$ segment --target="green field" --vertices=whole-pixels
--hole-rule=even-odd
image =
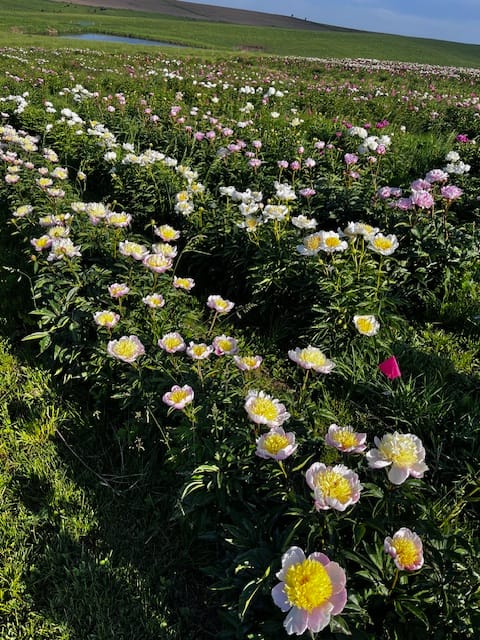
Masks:
[[[192,20],[182,20],[149,13],[132,12],[117,10],[104,10],[41,0],[17,0],[14,12],[8,0],[0,0],[0,44],[23,43],[49,47],[65,47],[68,43],[57,38],[58,34],[94,32],[158,40],[223,52],[252,51],[256,54],[270,54],[292,56],[315,57],[394,59],[403,61],[462,67],[480,67],[480,46],[372,33],[356,33],[299,31],[273,28],[258,28],[227,24],[206,23]]]

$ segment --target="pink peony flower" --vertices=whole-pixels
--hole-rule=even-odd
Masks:
[[[328,467],[322,463],[313,463],[306,472],[306,479],[308,486],[314,491],[315,509],[322,510],[334,509],[339,511],[343,511],[351,505],[358,502],[362,488],[357,474],[343,465],[336,465],[332,467]]]
[[[339,614],[344,608],[347,598],[345,572],[336,562],[332,562],[325,554],[317,552],[310,554],[307,558],[302,550],[294,545],[282,557],[282,568],[276,575],[280,582],[273,588],[271,593],[275,604],[284,612],[288,612],[283,625],[289,635],[293,634],[302,635],[307,629],[313,633],[319,632],[329,624],[331,616]]]
[[[174,385],[169,392],[166,392],[162,397],[163,402],[170,407],[180,410],[184,409],[186,405],[192,402],[194,398],[194,391],[189,385],[185,385],[181,387],[178,385]]]
[[[349,426],[342,427],[336,424],[331,424],[325,437],[325,443],[329,446],[333,447],[344,453],[360,453],[364,451],[366,447],[366,433],[362,433],[356,432]]]
[[[421,479],[428,468],[424,461],[425,457],[425,450],[420,439],[416,436],[412,434],[403,434],[395,432],[387,434],[380,439],[376,436],[374,440],[376,447],[367,452],[366,457],[370,467],[376,469],[390,466],[388,473],[388,477],[391,482],[398,485],[403,483],[410,476]]]
[[[422,541],[416,533],[405,527],[401,527],[392,537],[386,537],[384,541],[384,549],[394,560],[396,567],[401,570],[411,571],[415,571],[421,568],[424,562]]]
[[[256,441],[257,448],[255,453],[258,456],[265,459],[271,458],[277,460],[284,460],[296,451],[298,445],[295,442],[295,434],[291,432],[286,433],[282,427],[272,427],[269,432],[259,437]]]

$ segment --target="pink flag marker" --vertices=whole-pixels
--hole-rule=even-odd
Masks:
[[[397,361],[395,356],[391,356],[391,357],[379,364],[378,367],[382,373],[390,379],[394,379],[401,376],[401,372]]]

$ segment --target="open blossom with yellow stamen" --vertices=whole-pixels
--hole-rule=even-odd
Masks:
[[[188,346],[186,350],[187,355],[196,360],[200,360],[205,359],[209,357],[213,351],[213,346],[205,343],[195,343],[191,341]]]
[[[172,267],[173,263],[172,259],[160,253],[152,253],[145,256],[142,261],[143,265],[155,273],[163,273]]]
[[[114,283],[111,285],[109,285],[108,290],[111,297],[116,298],[121,298],[129,293],[130,289],[125,283]]]
[[[306,479],[307,483],[314,492],[315,506],[316,510],[326,510],[331,508],[342,511],[359,500],[362,487],[357,474],[343,465],[336,465],[332,467],[328,467],[322,463],[313,463],[306,472]]]
[[[240,356],[234,355],[233,358],[236,365],[241,371],[250,371],[259,368],[263,360],[262,356],[257,355],[249,356]]]
[[[289,350],[288,353],[289,358],[303,368],[308,369],[313,369],[314,371],[327,374],[331,372],[335,366],[334,362],[328,359],[325,355],[319,348],[310,345],[304,349],[298,347],[294,350]]]
[[[154,227],[154,231],[155,235],[159,236],[164,242],[169,242],[177,240],[180,236],[180,232],[176,230],[169,225],[165,224],[158,227]]]
[[[145,353],[145,350],[143,345],[136,335],[132,335],[130,336],[124,336],[117,340],[110,341],[107,346],[107,350],[108,354],[115,358],[128,363],[133,363],[137,358]]]
[[[250,390],[247,395],[244,407],[250,419],[257,424],[263,424],[271,428],[281,426],[284,422],[290,418],[290,414],[286,411],[286,407],[276,399],[265,393],[264,391]]]
[[[384,541],[384,549],[394,560],[396,567],[401,570],[412,571],[420,569],[423,565],[424,560],[423,553],[423,546],[420,538],[416,533],[405,527],[401,527],[392,537],[386,537]]]
[[[162,338],[158,340],[158,344],[162,349],[168,353],[174,353],[184,351],[186,347],[183,337],[177,332],[170,332],[165,334]]]
[[[221,297],[220,295],[209,295],[207,301],[207,306],[212,309],[218,313],[226,313],[230,311],[234,307],[234,303]]]
[[[344,453],[360,453],[364,451],[366,447],[366,433],[362,433],[356,432],[349,426],[342,427],[336,424],[331,424],[325,437],[325,443],[329,446],[335,447],[335,448]]]
[[[231,337],[221,334],[223,335],[215,337],[212,344],[214,351],[217,356],[226,355],[232,355],[236,353],[237,349],[237,340]]]
[[[295,442],[295,434],[291,432],[286,433],[282,427],[273,427],[269,432],[259,437],[256,441],[257,448],[255,453],[258,456],[265,459],[271,458],[277,460],[284,460],[296,451],[298,445]]]
[[[306,256],[310,256],[318,254],[322,247],[322,236],[321,232],[317,232],[306,236],[303,240],[303,244],[296,247],[297,252],[302,255]]]
[[[326,231],[321,231],[320,234],[321,238],[320,249],[325,252],[329,253],[340,252],[345,251],[348,247],[348,243],[344,240],[342,240],[339,233],[332,231],[324,232]]]
[[[178,289],[183,289],[181,290],[189,291],[195,286],[195,282],[193,278],[187,277],[180,277],[174,276],[173,282],[173,286]]]
[[[378,321],[374,315],[355,315],[353,319],[354,324],[358,332],[363,335],[369,336],[373,336],[379,331],[380,325]]]
[[[271,593],[275,604],[284,612],[288,612],[283,625],[289,635],[293,634],[302,635],[307,629],[314,633],[321,631],[330,623],[331,616],[339,614],[344,608],[347,598],[345,572],[336,562],[332,562],[325,554],[318,552],[312,553],[307,558],[301,548],[293,546],[282,557],[282,568],[276,575],[281,582],[273,588]]]
[[[375,252],[385,256],[391,255],[399,245],[398,240],[395,235],[391,234],[386,236],[381,233],[378,233],[374,235],[369,237],[369,242],[368,247]]]
[[[50,247],[52,243],[52,239],[49,235],[45,234],[37,238],[33,238],[29,241],[35,249],[35,250],[39,252]]]
[[[162,397],[163,402],[169,406],[179,410],[182,410],[185,406],[193,401],[194,397],[194,391],[189,385],[185,385],[181,387],[178,385],[174,385],[169,392],[166,392]]]
[[[428,468],[424,461],[425,457],[425,450],[420,439],[416,436],[412,434],[403,434],[395,432],[390,434],[387,434],[381,439],[375,436],[374,440],[376,447],[367,452],[366,457],[371,468],[381,468],[391,466],[388,472],[388,477],[391,482],[398,485],[403,483],[410,476],[421,479]]]
[[[99,326],[109,328],[113,328],[118,322],[120,318],[119,314],[108,310],[103,311],[99,311],[94,313],[94,322]]]
[[[157,293],[153,293],[146,296],[142,298],[142,302],[152,309],[156,309],[161,308],[165,305],[165,301],[162,295]]]

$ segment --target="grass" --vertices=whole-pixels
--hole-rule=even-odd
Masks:
[[[351,58],[362,57],[389,60],[393,58],[401,61],[465,67],[480,67],[480,46],[374,33],[313,32],[297,30],[210,23],[201,21],[179,19],[163,15],[147,13],[60,4],[46,0],[22,0],[16,4],[14,13],[6,0],[0,0],[0,46],[10,44],[61,47],[71,46],[72,42],[57,38],[59,34],[94,32],[157,40],[222,52],[233,52],[243,50],[252,50],[256,53],[290,56]]]

